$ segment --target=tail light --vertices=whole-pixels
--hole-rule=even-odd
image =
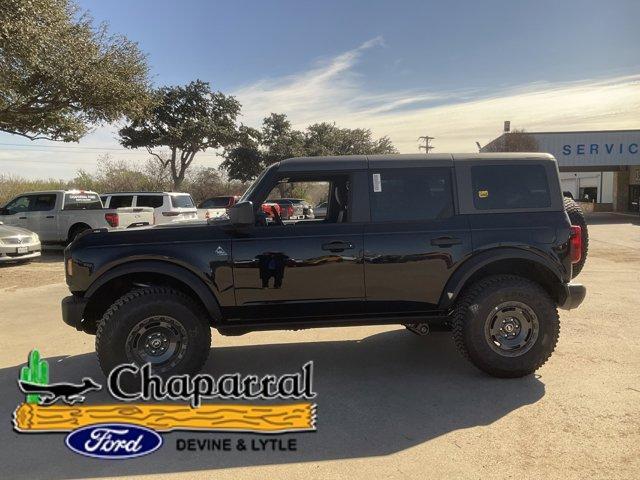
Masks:
[[[571,262],[575,264],[581,260],[582,254],[582,241],[581,226],[571,226],[570,246],[570,250]]]
[[[105,215],[105,219],[110,226],[113,227],[118,227],[119,225],[119,215],[116,213],[106,213]]]
[[[210,217],[210,212],[207,210],[205,213],[205,219],[209,219]]]
[[[152,224],[154,224],[155,226],[156,220],[156,216],[154,211],[152,219]]]

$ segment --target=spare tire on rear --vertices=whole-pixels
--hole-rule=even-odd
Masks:
[[[569,217],[571,224],[577,226],[581,226],[582,238],[582,253],[580,261],[573,265],[572,274],[572,278],[574,278],[581,272],[586,260],[588,252],[588,244],[589,240],[587,224],[582,210],[578,204],[571,198],[564,197],[564,207]]]

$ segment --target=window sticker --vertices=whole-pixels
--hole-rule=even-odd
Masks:
[[[479,191],[478,192],[478,197],[481,198],[488,198],[489,194],[488,190],[481,190]]]
[[[373,173],[373,191],[377,193],[382,191],[381,180],[381,176],[379,173],[375,173],[374,175]]]

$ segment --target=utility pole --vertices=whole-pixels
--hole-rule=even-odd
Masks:
[[[420,150],[424,149],[426,154],[427,154],[434,148],[431,144],[430,142],[435,139],[435,137],[431,137],[426,135],[425,136],[421,136],[418,138],[418,142],[424,141],[424,145],[419,145],[419,150]]]

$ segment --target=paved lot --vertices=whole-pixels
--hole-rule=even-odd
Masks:
[[[640,478],[640,222],[630,217],[602,215],[590,219],[591,254],[580,280],[589,287],[587,299],[579,310],[561,313],[562,328],[560,342],[550,361],[533,377],[502,381],[483,375],[458,357],[448,335],[441,333],[419,338],[397,327],[364,327],[296,332],[266,332],[237,337],[213,336],[214,348],[205,369],[214,375],[232,371],[259,373],[293,371],[310,359],[315,360],[318,413],[318,432],[298,435],[298,452],[215,452],[188,453],[175,451],[175,439],[195,436],[169,433],[161,452],[142,458],[118,462],[99,461],[74,455],[63,446],[63,435],[17,435],[10,430],[8,419],[21,397],[14,382],[30,348],[38,347],[50,360],[53,381],[90,375],[102,379],[93,351],[93,337],[69,329],[61,323],[58,304],[66,289],[62,281],[62,263],[57,256],[47,256],[44,262],[18,267],[0,267],[0,384],[3,394],[0,400],[0,462],[3,478],[56,479],[126,476],[192,478],[492,478]],[[211,434],[197,437],[226,436]]]

